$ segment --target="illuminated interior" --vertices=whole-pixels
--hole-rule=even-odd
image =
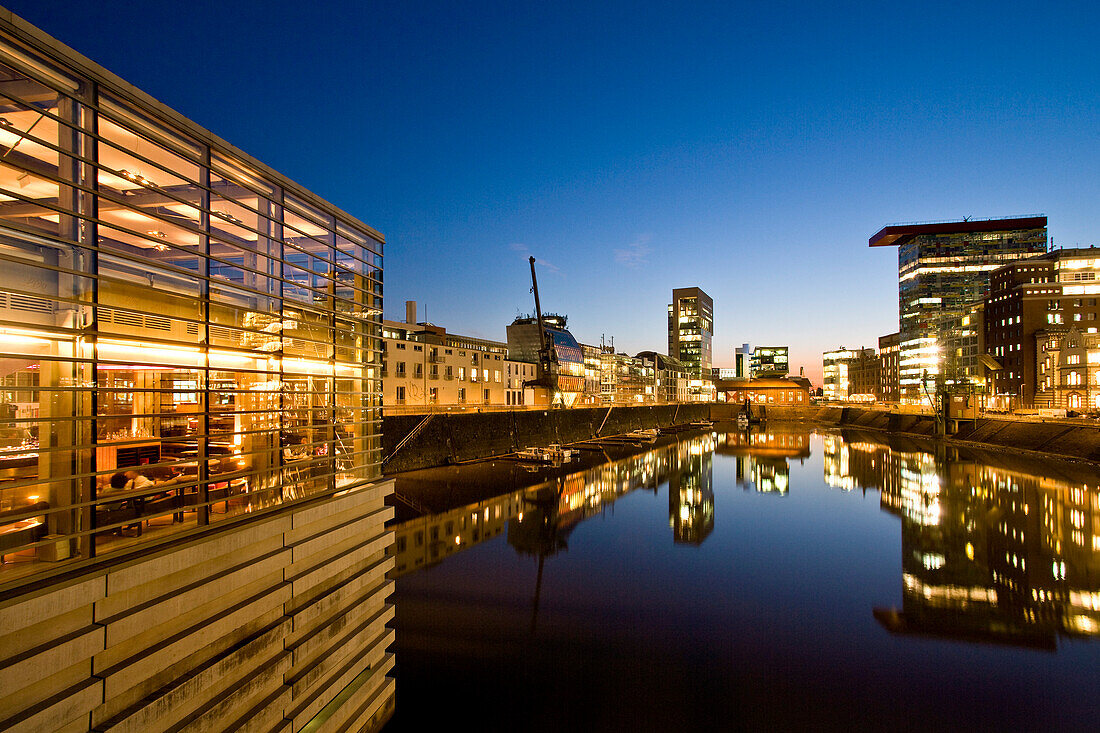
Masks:
[[[382,245],[379,235],[226,149],[211,146],[101,89],[55,68],[26,50],[0,45],[0,368],[0,545],[6,573],[50,560],[84,558],[167,534],[189,530],[320,492],[337,490],[379,475],[379,351]]]

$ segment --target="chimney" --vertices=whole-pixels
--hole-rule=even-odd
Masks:
[[[415,325],[417,322],[416,316],[417,310],[416,305],[416,301],[412,300],[408,300],[405,304],[406,308],[406,323]]]

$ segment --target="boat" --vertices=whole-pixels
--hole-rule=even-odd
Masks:
[[[712,428],[714,424],[712,421],[704,419],[705,420],[699,420],[693,421],[688,425],[692,428],[696,428],[703,429]]]
[[[558,444],[552,444],[545,448],[535,447],[527,447],[515,453],[516,458],[522,461],[541,463],[553,463],[569,461],[579,455],[579,451],[574,449],[564,448]]]
[[[626,434],[626,437],[630,439],[645,443],[652,443],[656,441],[660,431],[656,428],[649,428],[647,429],[639,429]]]

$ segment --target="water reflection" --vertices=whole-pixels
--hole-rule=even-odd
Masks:
[[[669,520],[675,543],[700,545],[714,530],[714,498],[712,465],[714,449],[714,440],[711,434],[687,442],[686,455],[680,454],[677,469],[671,472],[669,478]]]
[[[831,729],[1021,729],[1020,720],[1066,730],[1094,728],[1095,671],[1100,667],[1100,512],[1095,469],[983,452],[962,453],[937,444],[855,432],[817,434],[771,430],[705,433],[634,455],[585,452],[578,463],[528,472],[507,461],[450,467],[399,477],[397,491],[407,502],[396,530],[397,728],[420,730],[452,723],[453,710],[490,705],[502,726],[534,730],[654,729],[661,730],[774,730]]]
[[[840,489],[879,489],[882,509],[901,518],[903,607],[874,609],[874,616],[887,630],[899,634],[918,634],[1056,649],[1059,636],[1082,637],[1100,635],[1100,494],[1095,486],[1057,474],[1074,469],[1062,466],[1040,474],[1019,469],[1014,458],[985,455],[980,459],[910,446],[893,448],[866,436],[827,435],[824,439],[825,483]]]
[[[733,456],[736,462],[736,483],[746,491],[754,489],[760,493],[788,494],[790,479],[789,459],[797,458],[801,461],[810,456],[810,434],[806,432],[789,432],[757,430],[724,433],[719,440],[717,450],[719,454]]]
[[[1056,469],[993,454],[970,455],[941,447],[873,434],[840,433],[821,436],[825,485],[845,491],[880,491],[880,508],[900,519],[902,547],[902,605],[873,609],[875,619],[890,632],[1056,648],[1058,636],[1088,637],[1100,634],[1100,493],[1086,482],[1090,474],[1062,466]],[[757,430],[699,435],[639,454],[601,463],[601,457],[589,455],[578,470],[551,469],[528,475],[528,485],[516,485],[516,469],[509,474],[514,489],[396,524],[395,577],[432,564],[503,534],[516,553],[539,558],[540,582],[543,560],[567,549],[570,532],[586,518],[611,510],[619,498],[640,488],[656,494],[662,485],[668,485],[668,518],[674,543],[700,545],[714,532],[716,507],[713,468],[716,454],[734,461],[736,484],[746,491],[785,496],[791,489],[791,461],[810,457],[811,433]],[[418,480],[406,478],[398,493],[416,493]],[[421,497],[440,491],[439,486],[420,481]],[[499,475],[482,486],[481,494],[493,494]]]
[[[670,485],[669,521],[675,543],[701,544],[714,528],[714,497],[711,466],[716,440],[709,432],[614,461],[599,463],[600,457],[588,457],[588,466],[566,474],[567,468],[545,469],[529,475],[530,485],[395,524],[395,577],[425,567],[506,532],[508,544],[520,553],[545,557],[567,548],[567,536],[580,521],[610,509],[618,498],[641,488],[656,493],[662,484]],[[433,469],[398,479],[397,492],[418,508],[425,495],[445,493],[453,496],[469,492],[456,491],[443,479],[431,480],[442,471]],[[489,474],[489,482],[481,493],[494,493],[492,481],[514,483],[517,475],[525,473],[512,463],[507,470]],[[544,473],[560,473],[539,482]]]

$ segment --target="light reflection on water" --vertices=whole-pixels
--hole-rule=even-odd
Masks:
[[[871,435],[772,431],[707,433],[612,462],[590,453],[574,468],[526,470],[508,462],[418,472],[399,480],[397,489],[410,503],[433,513],[396,524],[397,729],[448,723],[454,711],[496,711],[484,721],[487,729],[561,730],[897,727],[912,729],[1007,726],[1013,729],[1062,729],[1095,724],[1095,691],[1100,683],[1100,498],[1093,469],[995,454],[959,455],[952,449]]]

